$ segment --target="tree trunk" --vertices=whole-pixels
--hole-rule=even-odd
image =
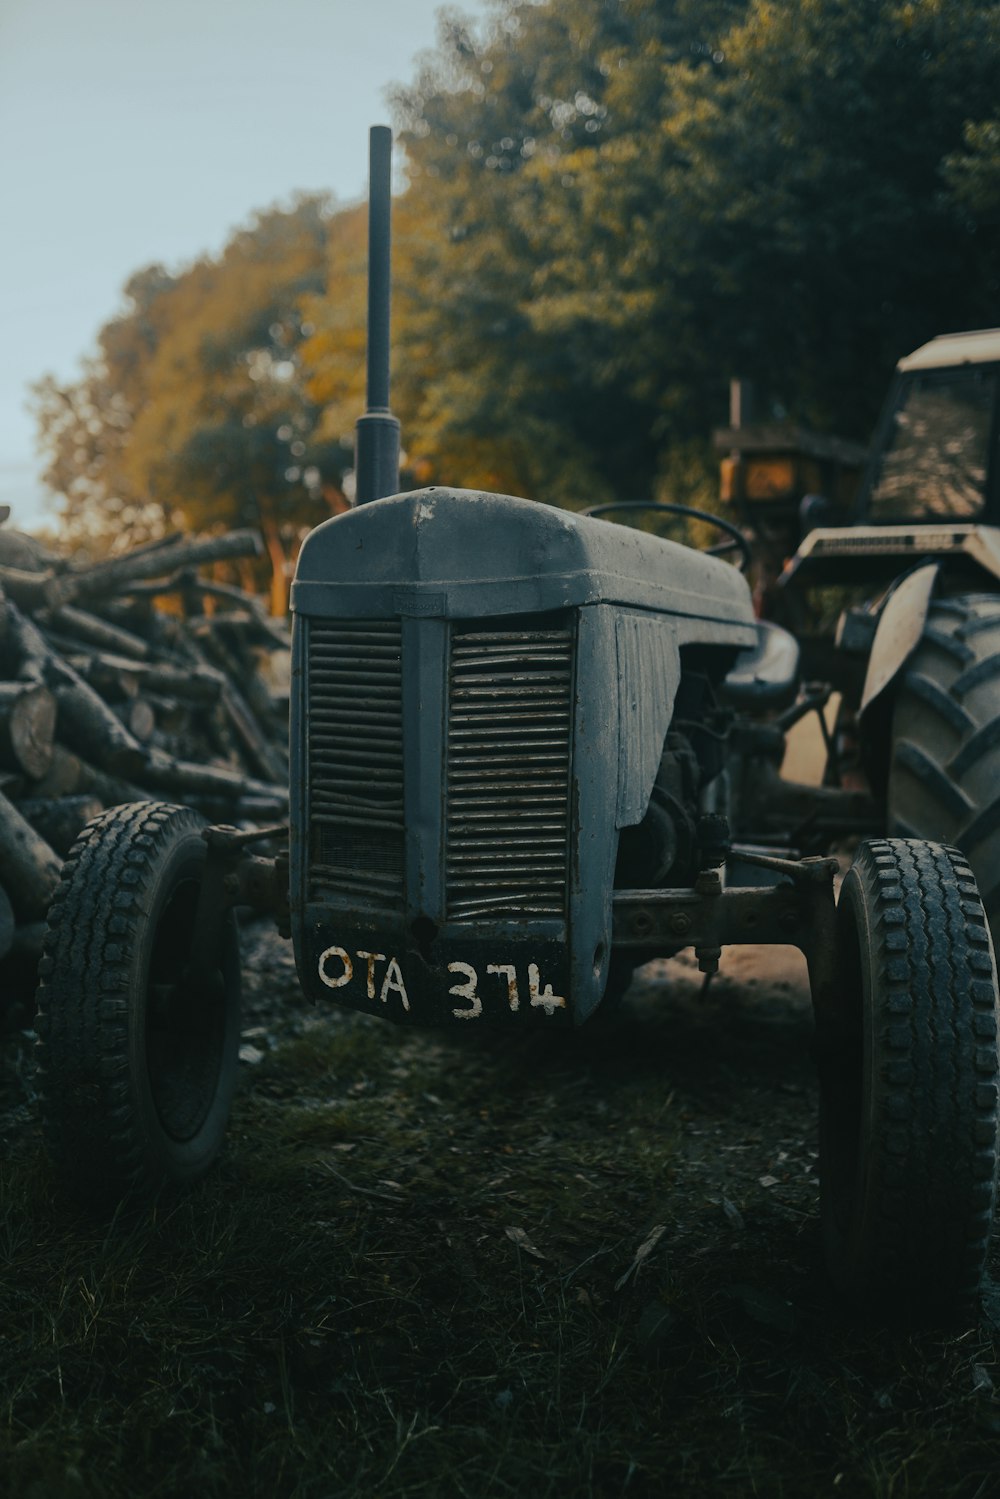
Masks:
[[[288,580],[286,572],[287,557],[278,530],[274,523],[262,517],[262,532],[272,571],[270,589],[270,614],[276,618],[285,618],[288,610]]]

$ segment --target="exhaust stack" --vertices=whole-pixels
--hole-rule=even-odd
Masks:
[[[392,139],[390,127],[378,125],[369,128],[369,190],[367,383],[365,413],[357,420],[355,454],[356,506],[399,492],[400,425],[389,409],[390,323],[391,159]]]

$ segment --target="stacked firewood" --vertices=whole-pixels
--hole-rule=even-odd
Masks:
[[[268,616],[254,594],[198,571],[202,566],[260,554],[257,532],[241,531],[206,538],[172,536],[91,566],[60,558],[32,538],[0,526],[0,956],[34,958],[40,949],[44,919],[65,853],[85,822],[105,808],[126,801],[153,798],[190,804],[215,821],[280,821],[287,809],[287,691],[267,685],[267,664],[287,659],[288,631]]]

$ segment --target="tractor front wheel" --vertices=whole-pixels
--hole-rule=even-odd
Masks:
[[[206,846],[201,836],[202,819],[189,809],[160,803],[140,803],[116,807],[88,823],[69,853],[51,909],[40,973],[37,1019],[42,1120],[47,1149],[65,1188],[81,1200],[102,1201],[153,1191],[166,1183],[188,1183],[206,1172],[221,1148],[236,1077],[240,1016],[240,966],[238,932],[233,912],[225,913],[215,972],[192,972],[188,963]]]
[[[993,1216],[998,1155],[998,996],[996,963],[984,909],[969,864],[957,850],[923,841],[888,839],[863,843],[842,887],[838,909],[839,986],[842,1029],[838,1040],[821,1053],[820,1179],[824,1247],[831,1276],[848,1299],[909,1320],[960,1315],[972,1306],[984,1271]]]

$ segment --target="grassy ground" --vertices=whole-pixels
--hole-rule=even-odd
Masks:
[[[54,1197],[31,1118],[30,1042],[17,1034],[5,1043],[0,1108],[3,1282],[0,1298],[0,1493],[9,1499],[117,1495],[408,1496],[764,1495],[983,1496],[1000,1493],[1000,1365],[989,1295],[980,1327],[907,1336],[853,1325],[833,1300],[820,1266],[815,1177],[815,1090],[808,1056],[809,1018],[798,988],[721,979],[700,1003],[694,974],[677,963],[631,998],[617,1027],[568,1039],[483,1032],[456,1037],[407,1032],[355,1016],[314,1016],[299,1001],[286,952],[264,941],[252,957],[247,1061],[227,1157],[194,1192],[106,1222],[74,1213]]]

